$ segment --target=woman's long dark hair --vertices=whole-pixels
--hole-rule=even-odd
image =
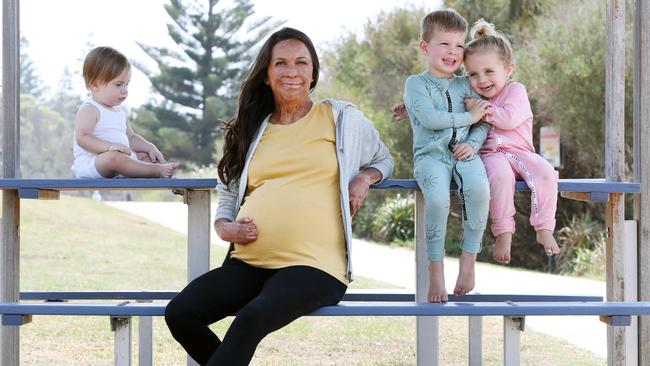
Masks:
[[[302,42],[308,49],[312,59],[313,69],[313,80],[310,85],[310,92],[314,89],[317,83],[319,74],[319,60],[314,46],[310,38],[302,32],[292,28],[286,27],[272,34],[262,46],[253,64],[241,86],[239,98],[237,116],[223,125],[224,143],[223,156],[218,165],[218,172],[220,180],[228,185],[234,180],[239,179],[243,170],[247,153],[254,136],[266,116],[274,111],[275,105],[272,90],[266,83],[273,48],[279,42],[292,39]]]

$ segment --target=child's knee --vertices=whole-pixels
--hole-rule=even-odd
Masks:
[[[120,152],[116,151],[108,151],[101,154],[101,158],[108,164],[112,166],[121,162],[124,158],[128,157],[128,156]]]
[[[435,212],[448,212],[450,207],[450,198],[448,192],[447,194],[440,192],[428,192],[430,193],[425,193],[424,197],[425,201],[425,205],[428,210],[432,210]]]
[[[490,188],[489,184],[485,184],[481,182],[477,182],[470,187],[466,187],[469,194],[466,195],[466,199],[474,204],[479,206],[488,205],[490,200]]]

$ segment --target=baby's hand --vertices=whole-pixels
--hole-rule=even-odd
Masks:
[[[163,164],[166,163],[166,162],[163,155],[157,148],[153,147],[148,153],[148,156],[152,163],[159,163]]]
[[[131,149],[128,147],[122,144],[112,144],[108,149],[108,151],[117,151],[126,155],[129,155],[129,157],[132,153]]]
[[[401,103],[393,108],[393,120],[395,121],[399,121],[408,120],[409,118],[404,103]]]
[[[475,153],[473,147],[468,143],[461,143],[457,145],[456,145],[453,150],[454,158],[457,160],[465,160],[471,158],[474,154]]]
[[[472,116],[473,121],[476,122],[480,121],[483,118],[491,111],[491,105],[488,101],[482,100],[474,99],[469,101],[472,105],[468,109],[468,111]],[[466,105],[468,103],[466,100]]]

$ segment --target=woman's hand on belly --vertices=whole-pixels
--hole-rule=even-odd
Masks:
[[[257,228],[253,221],[253,219],[249,217],[242,217],[234,222],[229,221],[225,219],[220,219],[214,222],[214,226],[217,234],[223,241],[240,244],[247,244],[257,240]]]

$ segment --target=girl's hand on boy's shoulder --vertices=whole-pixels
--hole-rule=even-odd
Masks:
[[[468,143],[461,143],[457,145],[456,145],[453,150],[454,158],[457,160],[464,160],[469,159],[474,156],[474,150],[472,146]]]
[[[479,99],[466,99],[465,101],[466,107],[468,111],[471,115],[474,123],[478,122],[491,112],[492,105],[487,101]]]
[[[469,110],[475,106],[476,104],[477,103],[481,101],[481,99],[472,98],[468,98],[464,100],[465,105],[467,110]]]

